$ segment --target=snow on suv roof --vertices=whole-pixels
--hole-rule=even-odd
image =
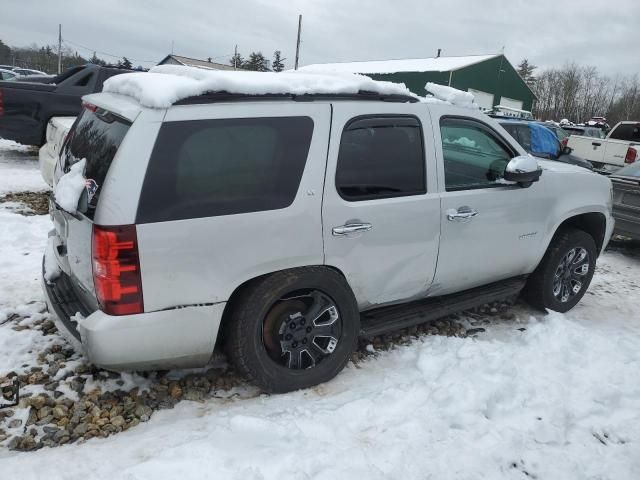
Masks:
[[[426,58],[352,62],[338,63],[316,64],[308,65],[300,68],[299,71],[308,72],[340,72],[345,73],[378,74],[405,72],[446,72],[456,70],[477,63],[496,57],[497,54],[489,55],[478,55],[454,57],[438,57]]]
[[[404,84],[376,81],[365,76],[348,73],[332,73],[324,74],[294,71],[276,73],[272,72],[228,71],[207,70],[185,66],[164,65],[154,67],[148,72],[135,72],[114,76],[105,81],[103,91],[133,97],[143,106],[154,108],[167,108],[180,100],[215,92],[225,92],[230,94],[255,95],[287,94],[292,95],[320,94],[329,95],[357,94],[363,92],[370,92],[382,95],[397,95],[417,97],[408,90]]]

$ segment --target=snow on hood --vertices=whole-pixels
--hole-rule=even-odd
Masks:
[[[380,94],[413,95],[404,84],[373,80],[366,76],[347,73],[309,73],[296,71],[290,72],[259,72],[206,70],[193,67],[170,65],[161,65],[153,68],[148,72],[138,72],[123,74],[111,77],[104,83],[103,92],[107,92],[125,95],[135,98],[141,105],[153,108],[167,108],[179,100],[212,92],[225,92],[233,94],[259,95],[264,94],[354,94],[360,91],[376,92]]]
[[[423,101],[427,103],[445,103],[460,107],[478,110],[479,106],[475,103],[475,99],[473,94],[456,89],[452,87],[437,84],[435,83],[429,82],[424,86],[427,93],[433,95],[425,97]]]

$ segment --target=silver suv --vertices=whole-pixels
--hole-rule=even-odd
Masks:
[[[71,339],[97,365],[113,370],[192,367],[206,365],[217,341],[224,345],[234,366],[265,391],[284,392],[330,380],[345,366],[359,337],[408,326],[520,292],[533,306],[565,312],[582,298],[593,276],[596,259],[608,242],[612,229],[610,180],[574,166],[534,159],[496,122],[480,112],[444,104],[418,102],[414,97],[363,93],[348,95],[284,95],[264,96],[209,94],[183,99],[164,109],[144,107],[131,97],[103,92],[85,97],[84,108],[65,143],[54,181],[84,158],[86,185],[76,209],[64,210],[52,199],[51,212],[54,223],[45,265],[57,264],[61,271],[42,280],[48,304]]]

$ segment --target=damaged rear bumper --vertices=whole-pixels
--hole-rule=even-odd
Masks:
[[[80,302],[73,288],[72,279],[63,272],[58,279],[51,283],[41,279],[49,311],[55,314],[55,323],[59,330],[78,350],[83,351],[91,363],[110,370],[146,370],[196,367],[206,365],[213,352],[225,304],[198,305],[133,315],[111,316],[99,310],[91,311]],[[84,317],[79,323],[72,319],[78,312]]]

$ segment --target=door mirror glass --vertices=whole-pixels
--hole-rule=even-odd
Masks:
[[[536,159],[530,155],[523,155],[512,158],[506,166],[504,174],[504,180],[516,182],[523,187],[528,187],[534,182],[538,181],[542,173],[542,169],[540,168]]]
[[[562,150],[561,154],[568,155],[572,153],[573,149],[571,147],[565,146],[562,149]]]

